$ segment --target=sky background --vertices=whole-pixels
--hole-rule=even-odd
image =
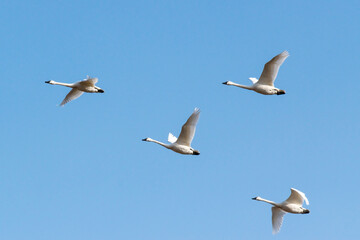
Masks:
[[[305,239],[359,239],[360,213],[359,106],[360,1],[100,1],[20,1],[1,0],[0,5],[1,82],[0,189],[0,240],[70,240],[127,239],[132,240]],[[281,67],[275,86],[286,90],[286,96],[265,96],[242,89],[220,84],[228,80],[242,84],[250,84],[248,77],[259,77],[266,62],[286,49],[291,54]],[[252,201],[251,197],[260,196],[280,203],[289,196],[291,187],[304,191],[310,202],[310,215],[286,215],[279,235],[271,235],[271,206],[265,203]],[[168,132],[178,136],[181,128],[196,106],[202,110],[192,145],[202,153],[198,156],[180,155],[155,144],[140,141],[147,136],[166,143]],[[58,106],[68,92],[69,88],[44,84],[48,80],[71,83],[84,79],[87,75],[99,78],[98,86],[105,90],[104,94],[86,94],[62,107]]]

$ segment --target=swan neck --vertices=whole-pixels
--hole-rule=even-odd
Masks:
[[[247,86],[235,83],[232,82],[227,85],[232,85],[238,87],[250,90],[254,89],[251,87],[253,86]]]
[[[150,139],[147,141],[156,143],[164,147],[169,148],[170,146],[170,145],[163,143],[159,141],[152,139]]]
[[[55,85],[59,85],[69,87],[73,88],[72,87],[75,85],[73,84],[63,83],[59,82],[52,81],[51,84]]]
[[[275,206],[278,206],[278,204],[272,201],[265,199],[264,199],[260,197],[259,196],[256,200],[265,202]]]

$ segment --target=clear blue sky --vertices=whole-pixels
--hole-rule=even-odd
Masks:
[[[133,240],[304,239],[360,239],[360,209],[359,112],[360,1],[242,1],[17,1],[3,0],[0,4],[1,83],[0,192],[0,240],[68,240],[129,239]],[[250,85],[249,77],[259,77],[265,62],[284,50],[291,54],[280,69],[276,85],[288,93],[281,96],[265,96],[241,89],[222,85],[227,80]],[[288,197],[291,186],[306,193],[310,202],[310,215],[286,215],[280,233],[274,237],[271,233],[271,211],[269,205],[251,200],[255,195],[279,202]],[[196,106],[202,110],[193,146],[201,152],[200,156],[180,155],[154,144],[140,141],[146,136],[166,142],[168,132],[178,135],[183,124]],[[98,86],[105,90],[105,94],[86,94],[62,108],[58,106],[69,90],[65,87],[46,85],[44,81],[76,82],[88,75],[99,78]]]

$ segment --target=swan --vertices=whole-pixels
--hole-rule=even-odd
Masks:
[[[286,213],[303,214],[307,214],[311,212],[309,210],[302,207],[303,203],[304,200],[308,206],[309,202],[304,193],[296,189],[292,188],[291,189],[291,193],[288,199],[281,203],[276,203],[259,197],[251,198],[254,200],[266,202],[272,205],[273,205],[272,210],[272,222],[273,234],[275,234],[279,232],[283,221],[283,217]]]
[[[142,141],[153,142],[158,144],[166,148],[173,150],[173,151],[181,154],[196,155],[200,155],[199,151],[194,149],[191,147],[191,143],[194,137],[196,128],[196,125],[198,121],[200,113],[200,109],[196,108],[195,109],[195,110],[182,127],[181,134],[180,132],[179,138],[177,138],[171,133],[169,133],[168,138],[168,142],[172,143],[171,144],[167,144],[154,140],[150,138],[146,138],[142,139]]]
[[[252,81],[253,85],[249,86],[247,86],[228,81],[222,84],[235,86],[250,90],[252,90],[261,94],[268,95],[280,95],[285,94],[285,90],[277,89],[279,88],[274,87],[274,82],[277,76],[280,67],[285,60],[289,55],[288,51],[283,51],[283,52],[279,54],[273,58],[268,62],[265,65],[262,73],[259,79],[253,78],[254,77],[248,78]]]
[[[52,80],[44,82],[50,84],[55,85],[59,85],[69,87],[73,89],[67,94],[65,98],[59,106],[63,106],[67,103],[78,98],[79,97],[85,92],[94,93],[104,93],[104,90],[94,85],[98,82],[98,78],[92,78],[88,76],[87,77],[87,78],[82,81],[77,82],[72,84],[56,82]]]

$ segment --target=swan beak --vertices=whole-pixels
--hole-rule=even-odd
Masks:
[[[221,83],[227,85],[228,82],[225,82]]]
[[[193,153],[193,155],[200,155],[200,152],[196,150],[194,150]]]
[[[147,138],[143,138],[145,139],[142,139],[142,141],[147,141]]]
[[[50,83],[50,81],[45,81],[45,83]]]
[[[257,200],[257,197],[253,197],[255,198],[252,198],[252,200]]]
[[[311,212],[307,209],[306,208],[303,212],[303,214],[309,214]]]
[[[100,93],[104,93],[104,90],[100,89],[98,89],[99,94]]]
[[[286,93],[285,90],[279,90],[277,93],[277,95],[282,95]]]

